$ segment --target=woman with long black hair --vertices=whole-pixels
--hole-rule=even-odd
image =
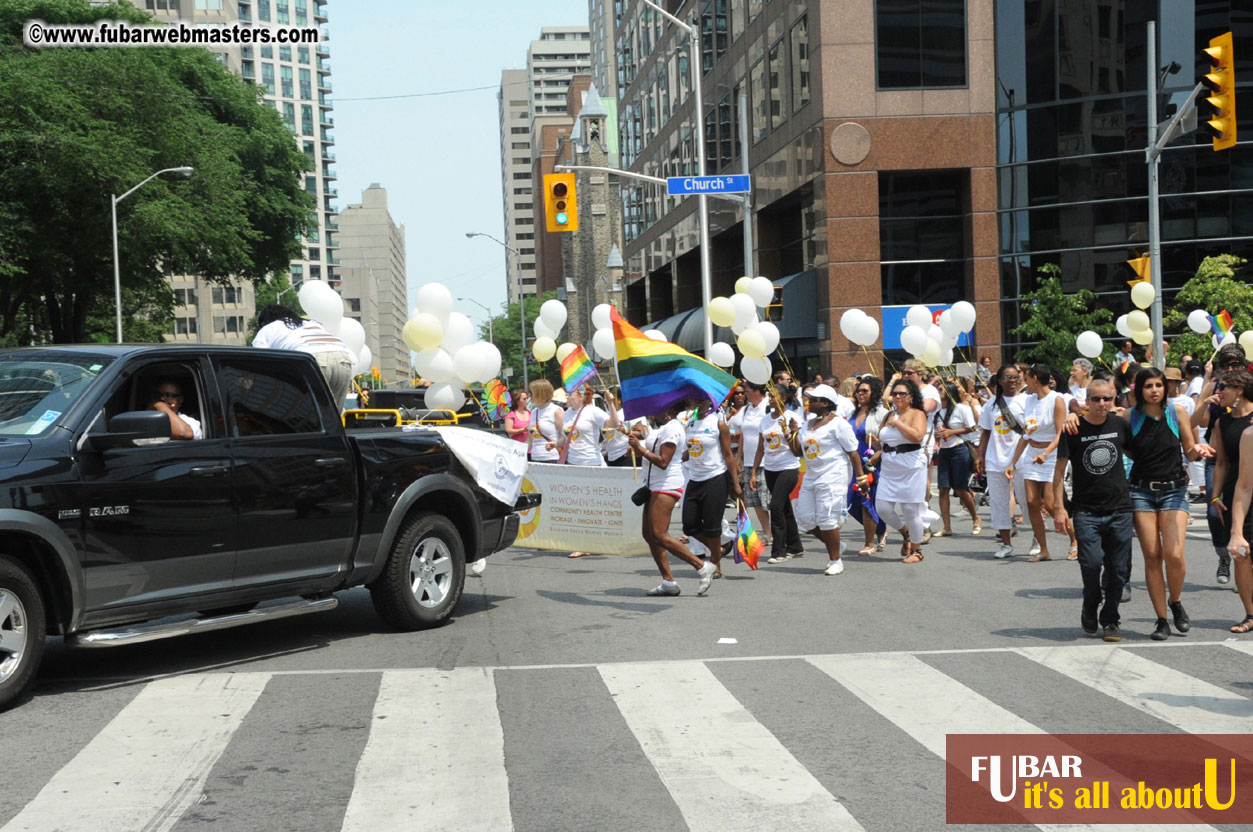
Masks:
[[[684,459],[688,479],[682,509],[683,535],[696,538],[709,552],[715,567],[715,578],[721,577],[722,527],[726,502],[729,488],[738,501],[743,498],[736,458],[731,449],[730,430],[720,408],[704,400],[688,422],[686,430],[686,453]]]
[[[801,557],[803,550],[791,497],[799,476],[799,461],[790,449],[790,437],[800,429],[802,419],[796,412],[788,410],[785,403],[793,400],[796,393],[794,385],[780,385],[776,391],[776,396],[767,396],[767,410],[758,427],[759,435],[748,486],[752,491],[758,488],[758,472],[763,469],[769,498],[769,510],[771,551],[768,563],[774,564]]]
[[[879,444],[878,434],[881,423],[888,413],[882,403],[883,381],[873,375],[857,380],[853,393],[855,409],[849,421],[858,440],[858,450],[865,466],[874,454]],[[879,516],[874,504],[878,484],[872,483],[863,490],[855,484],[850,485],[848,497],[848,517],[860,521],[863,527],[865,546],[858,552],[858,556],[869,556],[883,549],[886,525]]]
[[[952,535],[950,504],[950,490],[955,493],[962,506],[969,512],[972,522],[972,534],[980,535],[982,528],[969,483],[972,470],[972,460],[968,435],[977,430],[977,419],[971,407],[961,401],[962,392],[954,382],[945,382],[943,386],[944,404],[932,417],[935,435],[939,443],[937,458],[940,515],[943,522],[943,529],[935,535]]]
[[[876,510],[888,527],[900,530],[904,540],[901,553],[905,563],[917,563],[923,560],[922,545],[929,466],[929,457],[923,443],[928,433],[927,417],[921,392],[912,378],[902,378],[891,383],[889,394],[893,407],[884,418],[879,430],[880,448],[871,459],[871,464],[878,463]]]
[[[1253,493],[1253,432],[1248,429],[1253,416],[1253,375],[1246,370],[1236,370],[1224,374],[1215,386],[1214,403],[1230,410],[1218,419],[1216,425],[1221,441],[1216,444],[1217,456],[1212,504],[1229,533],[1227,551],[1234,567],[1236,587],[1245,613],[1242,621],[1230,627],[1230,632],[1243,634],[1253,631],[1253,567],[1250,560],[1250,541],[1253,537],[1253,511],[1249,508]]]

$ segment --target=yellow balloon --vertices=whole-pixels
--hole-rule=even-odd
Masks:
[[[710,300],[707,310],[708,316],[715,325],[726,327],[730,327],[734,322],[736,313],[734,306],[728,298],[724,297],[716,297]]]
[[[766,345],[764,336],[759,332],[752,329],[743,332],[737,339],[737,345],[744,356],[755,359],[759,359],[765,356]]]
[[[407,345],[416,350],[432,349],[440,346],[444,336],[443,327],[438,319],[433,314],[420,312],[412,317],[405,325],[403,332]]]
[[[1151,330],[1134,330],[1132,336],[1132,340],[1139,345],[1147,345],[1153,341],[1153,334]]]
[[[738,294],[747,294],[749,287],[751,284],[752,278],[748,276],[743,276],[737,280],[735,284],[735,292]]]
[[[555,354],[558,362],[563,362],[568,355],[575,349],[575,344],[567,342],[557,347]]]
[[[1150,320],[1147,314],[1140,310],[1134,310],[1126,315],[1126,322],[1133,335],[1138,331],[1150,330]]]
[[[533,343],[533,356],[539,361],[546,361],[554,357],[556,350],[556,343],[552,338],[544,337],[539,337]]]
[[[1139,309],[1146,309],[1152,304],[1155,296],[1155,292],[1151,284],[1141,282],[1133,285],[1130,292],[1132,301]]]
[[[1253,354],[1253,330],[1246,330],[1245,332],[1241,333],[1238,339],[1238,342],[1241,347],[1245,349],[1246,355]]]

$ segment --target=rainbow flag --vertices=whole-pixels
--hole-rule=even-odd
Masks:
[[[1211,326],[1214,332],[1219,338],[1223,338],[1232,331],[1233,325],[1233,318],[1227,310],[1223,310],[1217,316],[1210,316]]]
[[[505,384],[499,379],[493,379],[484,385],[482,403],[485,411],[495,420],[502,420],[512,404],[511,396]]]
[[[615,318],[613,324],[616,346],[617,370],[621,385],[623,411],[627,420],[662,414],[673,404],[687,398],[695,398],[708,401],[717,406],[725,400],[736,383],[735,377],[720,368],[672,343],[652,340],[626,321]]]
[[[568,393],[577,389],[598,374],[590,358],[582,346],[575,346],[574,350],[569,353],[561,364],[561,373],[563,386]]]
[[[735,546],[735,563],[748,563],[750,569],[757,570],[759,557],[764,551],[764,546],[749,518],[746,509],[741,507],[737,519],[737,536]]]

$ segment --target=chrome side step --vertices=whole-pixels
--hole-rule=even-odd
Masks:
[[[338,599],[333,596],[316,599],[303,599],[229,615],[141,623],[115,628],[86,631],[68,636],[66,641],[73,646],[97,648],[134,644],[190,634],[223,629],[333,609],[338,606]]]

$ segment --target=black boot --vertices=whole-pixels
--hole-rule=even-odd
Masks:
[[[1180,601],[1168,603],[1174,622],[1175,628],[1181,633],[1187,633],[1190,629],[1190,620]]]

